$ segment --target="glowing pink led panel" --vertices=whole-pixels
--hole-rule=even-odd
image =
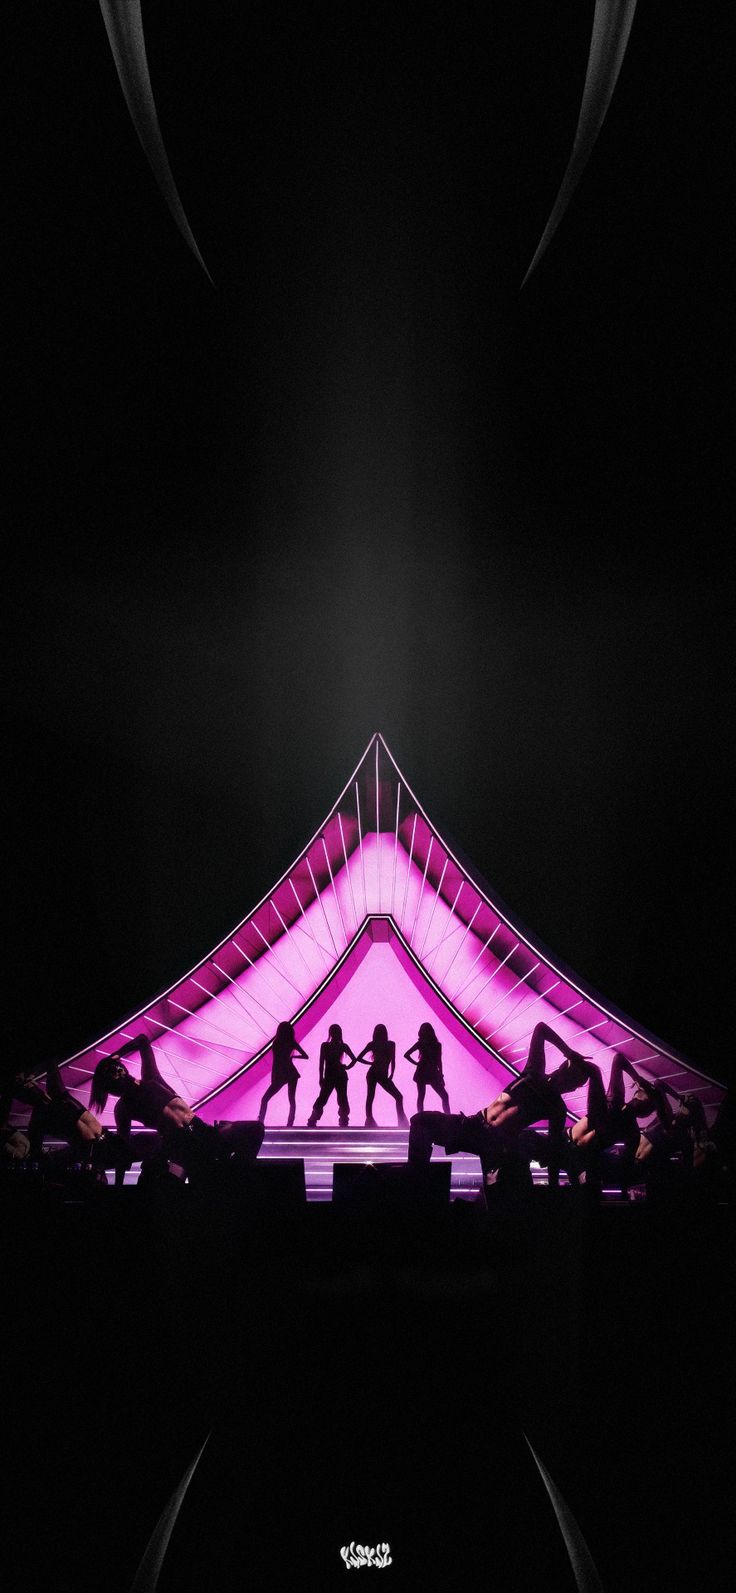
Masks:
[[[98,1060],[144,1030],[153,1043],[163,1075],[208,1118],[255,1116],[270,1075],[270,1044],[279,1022],[291,1020],[309,1060],[298,1063],[297,1122],[305,1122],[318,1092],[318,1050],[331,1022],[341,1023],[345,1039],[356,1052],[369,1041],[375,1024],[384,1022],[397,1047],[396,1081],[408,1114],[417,1108],[412,1066],[402,1059],[423,1021],[431,1021],[442,1043],[445,1078],[452,1110],[471,1111],[486,1103],[524,1064],[531,1032],[541,1020],[598,1064],[607,1080],[614,1051],[621,1050],[646,1077],[667,1079],[677,1090],[697,1092],[710,1117],[724,1094],[722,1088],[669,1047],[607,1003],[528,934],[475,871],[455,857],[417,800],[380,735],[376,734],[324,822],[295,861],[247,917],[196,966],[161,996],[63,1064],[68,1086],[83,1095]],[[365,1113],[365,1068],[361,1064],[348,1074],[352,1123],[362,1123]],[[396,1123],[395,1105],[378,1087],[373,1113],[380,1126]],[[267,1123],[284,1124],[288,1107],[285,1089],[269,1105]],[[337,1122],[334,1095],[320,1121],[327,1127]],[[583,1107],[583,1091],[567,1100],[573,1115]],[[430,1089],[425,1106],[440,1106]]]

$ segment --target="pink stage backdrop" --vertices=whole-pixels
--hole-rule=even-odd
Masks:
[[[711,1117],[724,1093],[718,1084],[595,993],[525,931],[476,872],[446,845],[404,778],[380,735],[375,736],[326,820],[291,867],[244,921],[190,972],[150,1004],[63,1064],[67,1084],[84,1097],[96,1062],[142,1032],[152,1040],[163,1075],[209,1119],[255,1115],[270,1074],[270,1044],[279,1022],[291,1019],[310,1060],[300,1064],[297,1120],[304,1123],[316,1095],[319,1046],[331,1022],[339,1022],[353,1050],[366,1044],[376,1023],[385,1023],[398,1048],[396,1079],[408,1113],[417,1107],[412,1068],[402,1058],[424,1020],[432,1023],[443,1045],[445,1077],[452,1109],[474,1111],[523,1067],[533,1026],[542,1021],[601,1067],[605,1080],[617,1049],[648,1076],[697,1093]],[[361,1064],[349,1074],[352,1122],[364,1118],[365,1072]],[[373,1112],[379,1125],[395,1123],[395,1107],[379,1088]],[[269,1106],[269,1123],[286,1121],[286,1091]],[[327,1126],[337,1121],[334,1098],[321,1119]],[[573,1116],[582,1109],[583,1093],[567,1098]],[[440,1105],[429,1091],[425,1106]]]

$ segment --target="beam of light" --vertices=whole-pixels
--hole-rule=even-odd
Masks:
[[[187,1491],[208,1440],[207,1436],[159,1518],[149,1540],[136,1572],[130,1593],[155,1593],[167,1548]]]
[[[439,939],[434,948],[430,951],[428,960],[425,965],[428,971],[448,937],[459,929],[459,925],[454,922],[454,916],[458,900],[463,888],[464,881],[461,882]],[[452,924],[452,930],[449,929]]]
[[[394,911],[394,904],[397,866],[398,842],[399,818],[401,791],[401,784],[400,780],[397,784],[396,818],[395,823],[395,840],[393,864],[390,911],[392,915]]]
[[[168,998],[170,1005],[176,1008],[196,1022],[205,1023],[211,1028],[224,1035],[230,1040],[234,1041],[236,1045],[242,1045],[241,1037],[229,1029],[224,1027],[211,1018],[205,1016],[202,1008],[193,1010],[172,998]]]
[[[495,968],[476,994],[472,997],[464,1009],[462,1009],[462,1015],[464,1016],[472,1005],[478,1000],[480,996],[490,983],[494,981],[498,974],[518,949],[520,942],[516,941],[501,962],[497,963]]]
[[[467,987],[472,980],[474,968],[480,959],[489,948],[502,926],[499,921],[484,945],[478,952],[475,957],[467,976],[463,982],[458,988],[452,998],[453,1003],[457,1003],[459,997]]]
[[[356,779],[355,784],[356,809],[358,828],[363,888],[364,896],[364,910],[366,917],[368,913],[367,891],[365,865],[363,846],[363,836],[361,820],[358,783]]]
[[[303,964],[310,982],[313,977],[312,971],[309,966],[295,938],[292,934],[290,928],[286,923],[275,901],[272,898],[269,904],[275,912],[289,940]]]
[[[402,931],[404,930],[405,918],[405,913],[412,862],[417,820],[417,814],[415,813],[413,818],[412,831],[405,884],[404,895],[402,903],[401,922]]]
[[[140,0],[100,0],[101,10],[119,79],[132,121],[157,183],[178,230],[211,283],[211,278],[190,228],[170,167],[158,120],[146,55]]]
[[[527,1006],[523,1008],[523,1015],[525,1022],[529,1012],[533,1007],[543,1000],[559,985],[560,981],[556,980],[546,991],[541,992],[529,1002]],[[513,1042],[510,1039],[495,1048],[500,1052],[508,1050],[516,1051],[520,1049],[524,1042],[517,1041]],[[509,1023],[511,1015],[503,1021],[505,1025]]]
[[[271,955],[276,970],[301,999],[301,993],[298,986],[293,981],[288,974],[285,973],[281,965],[281,961],[277,958],[274,945],[267,940],[257,923],[253,919],[252,927],[259,936],[267,950]]]
[[[338,812],[338,822],[341,839],[346,872],[352,905],[356,931],[361,921],[357,911],[351,874],[349,865],[343,826],[342,821],[342,815]]]
[[[525,1434],[524,1436],[553,1507],[574,1574],[578,1593],[603,1593],[603,1588],[587,1544],[573,1514]]]
[[[561,221],[590,157],[607,112],[617,81],[627,45],[636,6],[636,0],[596,0],[591,42],[580,114],[572,151],[556,200],[534,256],[522,283],[522,289],[541,260]]]
[[[449,859],[446,858],[440,877],[435,896],[429,916],[419,955],[423,956],[439,898],[443,881],[448,867]]]
[[[280,1004],[283,1000],[283,994],[267,975],[263,955],[255,963],[243,949],[235,936],[233,936],[232,943],[248,966],[256,973],[261,975],[264,981],[275,996]],[[274,1015],[249,991],[249,995],[253,1000],[273,1017]],[[283,977],[280,969],[276,963],[276,971]],[[269,950],[268,942],[264,942]]]
[[[191,975],[191,982],[209,998],[216,1001],[229,1011],[228,1005],[218,993],[209,990]],[[255,1025],[263,1034],[267,1032],[254,1016],[248,1010],[242,1002],[238,1000],[238,1004],[251,1025]],[[228,979],[229,985],[236,1000],[238,999],[234,981],[227,975],[223,975]],[[219,973],[221,972],[216,963],[212,963]]]
[[[445,973],[445,981],[448,979],[449,975],[469,933],[480,909],[481,903],[479,901],[469,921],[465,926],[464,933]]]
[[[216,960],[211,958],[212,965],[224,978],[228,979],[234,997],[249,1020],[256,1023],[263,1033],[268,1033],[261,1026],[259,1021],[250,1013],[240,992],[236,980],[230,977]],[[248,991],[248,996],[250,1000],[271,1018],[275,1021],[275,1016],[252,992]]]
[[[242,1047],[225,1046],[220,1042],[211,1042],[207,1043],[200,1041],[193,1035],[183,1033],[180,1027],[176,1028],[167,1024],[161,1019],[151,1014],[146,1014],[146,1021],[155,1024],[166,1031],[174,1035],[185,1043],[190,1043],[209,1053],[213,1050],[225,1053],[233,1051],[240,1052]],[[127,1038],[134,1039],[134,1035],[128,1035]],[[122,1029],[119,1033],[123,1034]]]
[[[324,835],[322,835],[321,839],[333,892],[341,925],[345,938],[346,948],[350,938],[347,933],[339,900],[332,871]]]
[[[479,1028],[481,1024],[486,1022],[491,1013],[497,1010],[520,986],[525,984],[540,965],[538,960],[527,973],[521,977],[505,992],[496,1000],[481,1018],[477,1020],[475,1026]]]
[[[595,1030],[606,1025],[611,1020],[604,1018],[586,1028],[582,1028],[574,1032],[569,1038],[570,1043],[577,1038],[583,1037],[595,1032]]]
[[[567,1015],[583,1003],[583,998],[579,998],[566,1009],[562,1009],[556,1016],[555,1021],[557,1022],[561,1018]],[[528,1045],[533,1031],[529,1031],[528,1034],[514,1044],[512,1050],[522,1050]]]
[[[329,963],[330,960],[329,951],[323,946],[311,924],[308,918],[300,897],[297,892],[292,878],[290,876],[289,881],[290,887],[299,907],[307,931],[314,943]]]
[[[331,929],[322,898],[322,894],[316,883],[309,858],[307,857],[307,865],[310,875],[315,893],[315,898],[319,903],[325,923],[336,957],[339,955],[334,937]]]
[[[523,1014],[525,1021],[528,1014],[537,1003],[546,998],[561,981],[557,980],[545,991],[541,992],[526,1005],[523,1010]],[[515,1014],[522,1006],[524,1002],[524,994],[523,994],[510,1013],[506,1014],[503,1021],[504,1028],[507,1028]],[[504,1045],[498,1046],[495,1048],[500,1051],[507,1049],[510,1042],[506,1042]]]
[[[409,939],[411,945],[413,946],[415,932],[425,885],[434,842],[434,837],[430,835],[430,843],[427,855],[422,882],[419,894],[411,932]]]

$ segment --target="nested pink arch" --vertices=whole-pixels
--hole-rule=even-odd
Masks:
[[[474,1077],[479,1058],[496,1084],[522,1067],[533,1026],[542,1020],[596,1061],[606,1077],[617,1048],[650,1077],[668,1079],[678,1090],[695,1090],[707,1108],[717,1106],[723,1088],[676,1052],[601,998],[526,932],[470,865],[461,861],[429,819],[380,734],[376,732],[326,818],[299,855],[254,909],[202,960],[154,1000],[63,1063],[71,1088],[90,1076],[100,1056],[114,1051],[144,1027],[159,1051],[164,1073],[203,1109],[266,1058],[278,1020],[296,1021],[329,1007],[350,978],[351,957],[367,923],[382,918],[390,921],[396,951],[423,986],[429,1008],[465,1036]],[[582,1094],[570,1100],[573,1112],[582,1105]]]

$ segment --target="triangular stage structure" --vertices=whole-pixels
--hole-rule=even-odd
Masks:
[[[416,1108],[412,1066],[402,1058],[424,1020],[432,1023],[442,1043],[445,1078],[453,1111],[476,1111],[522,1068],[533,1028],[541,1020],[599,1065],[606,1080],[617,1049],[648,1077],[699,1095],[709,1118],[723,1096],[722,1086],[601,998],[524,930],[481,877],[448,846],[418,801],[380,734],[375,735],[323,824],[273,888],[219,945],[164,993],[63,1064],[66,1084],[82,1096],[98,1061],[144,1033],[151,1039],[162,1072],[207,1121],[254,1117],[270,1076],[270,1047],[278,1022],[290,1019],[310,1060],[300,1063],[296,1121],[304,1124],[316,1096],[319,1047],[330,1023],[338,1022],[355,1052],[369,1042],[375,1023],[384,1022],[397,1047],[396,1081],[409,1113]],[[353,1121],[363,1121],[365,1074],[360,1067],[349,1074]],[[373,1112],[380,1127],[396,1124],[395,1104],[379,1088]],[[268,1124],[283,1124],[288,1109],[285,1090],[269,1105]],[[583,1109],[585,1091],[567,1098],[572,1117]],[[331,1128],[337,1120],[334,1095],[321,1122]],[[429,1090],[426,1107],[440,1106]]]

